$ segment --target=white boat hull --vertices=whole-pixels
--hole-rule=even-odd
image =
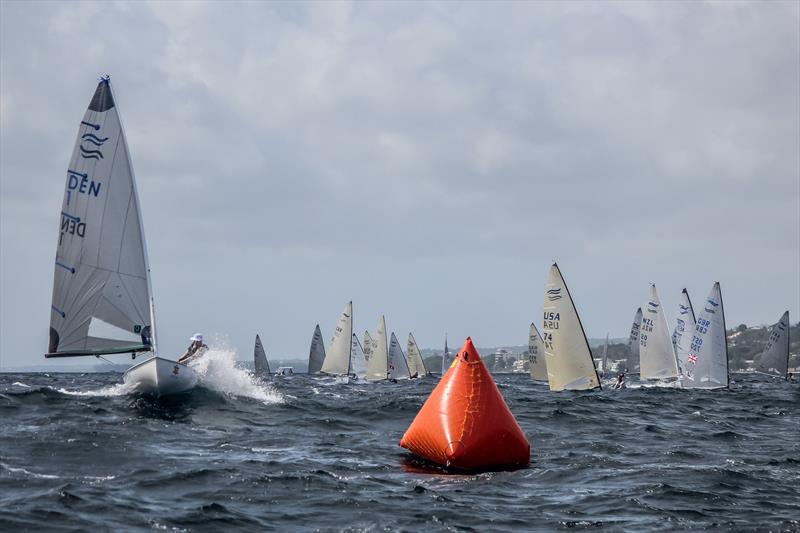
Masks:
[[[196,386],[198,379],[196,373],[188,366],[166,359],[158,357],[152,357],[128,369],[123,376],[124,383],[130,387],[133,392],[158,396],[164,396],[184,392]]]

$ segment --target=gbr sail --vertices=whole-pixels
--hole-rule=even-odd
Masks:
[[[413,378],[426,376],[428,372],[426,368],[420,351],[412,333],[409,333],[407,344],[407,359],[410,376]]]
[[[685,287],[682,292],[676,324],[672,337],[677,359],[678,369],[680,375],[685,375],[688,359],[689,351],[696,321],[693,308],[687,289]]]
[[[381,316],[378,322],[375,336],[372,340],[371,353],[367,366],[367,374],[366,379],[375,381],[388,379],[387,378],[389,372],[388,363],[389,358],[386,331],[385,317]]]
[[[565,390],[584,390],[602,387],[594,365],[591,352],[579,317],[568,289],[558,266],[554,263],[550,269],[544,295],[544,303],[543,342],[550,390],[558,391]]]
[[[47,357],[95,355],[156,350],[153,303],[147,256],[139,202],[130,154],[108,77],[101,79],[82,119],[65,178],[65,186],[60,215],[58,241],[55,260]]]
[[[266,377],[270,375],[270,369],[262,343],[259,335],[256,334],[254,350],[254,355],[255,375],[261,377]]]
[[[629,349],[628,356],[626,362],[626,372],[630,372],[634,373],[640,371],[640,362],[639,339],[642,317],[642,312],[641,308],[637,308],[631,328],[630,332],[628,345]]]
[[[789,331],[790,326],[789,317],[789,311],[786,311],[775,325],[771,329],[768,342],[764,350],[758,359],[755,366],[757,371],[764,373],[788,378],[789,344],[790,344]]]
[[[322,366],[321,372],[333,375],[350,375],[350,369],[352,342],[352,300],[346,306],[337,322],[329,347],[326,351],[326,356]]]
[[[317,324],[312,337],[309,354],[308,373],[310,374],[319,373],[321,370],[326,356],[324,344],[320,328],[318,324]]]
[[[539,332],[534,323],[530,323],[529,331],[528,352],[530,377],[535,380],[540,381],[547,381],[548,377],[543,340]]]
[[[639,337],[640,349],[640,375],[642,379],[662,379],[678,377],[677,363],[666,319],[655,285],[651,283],[649,299],[643,315]]]
[[[687,371],[682,382],[684,388],[701,388],[705,389],[724,388],[729,387],[728,358],[724,311],[720,286],[716,281],[698,316],[690,346],[690,350],[687,359]]]
[[[408,379],[410,376],[409,366],[404,355],[401,347],[393,331],[392,333],[389,348],[389,379]]]

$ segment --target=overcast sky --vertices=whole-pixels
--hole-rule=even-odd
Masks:
[[[721,281],[728,325],[775,322],[787,308],[794,323],[800,315],[800,10],[798,2],[456,3],[358,3],[2,2],[0,10],[0,200],[0,365],[45,364],[56,241],[66,170],[79,124],[101,73],[111,74],[138,181],[153,280],[160,348],[165,356],[176,355],[195,331],[225,335],[243,359],[251,357],[254,334],[260,333],[269,357],[306,357],[315,323],[328,339],[346,301],[353,299],[356,330],[374,329],[380,313],[403,342],[410,329],[422,347],[440,347],[447,331],[454,347],[470,334],[479,346],[526,343],[528,323],[541,320],[544,280],[552,259],[558,260],[589,336],[626,336],[636,307],[646,302],[649,281],[656,283],[671,322],[684,285],[697,303],[705,298],[715,280]]]

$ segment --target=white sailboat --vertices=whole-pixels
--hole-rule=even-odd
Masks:
[[[388,377],[391,380],[406,379],[410,379],[410,372],[408,363],[400,345],[394,333],[392,331],[388,355],[389,372]]]
[[[357,335],[354,333],[352,337],[351,360],[350,365],[350,375],[357,379],[365,379],[367,372],[365,353]]]
[[[787,310],[776,324],[772,326],[768,342],[764,350],[757,359],[755,365],[757,372],[778,376],[788,379],[788,365],[789,357],[790,333],[789,311]]]
[[[429,374],[427,370],[419,348],[412,333],[409,333],[407,345],[407,359],[410,375],[412,378],[423,377]]]
[[[386,333],[385,317],[381,316],[378,322],[375,336],[372,340],[371,347],[371,355],[367,364],[367,375],[365,379],[375,381],[387,379],[389,372],[389,362],[388,345]]]
[[[602,387],[595,368],[591,352],[581,322],[566,284],[556,263],[550,268],[544,294],[544,303],[543,342],[550,390],[556,391],[569,390],[584,390]]]
[[[685,287],[682,291],[681,300],[672,339],[676,355],[679,374],[683,376],[686,371],[690,346],[696,322],[694,311],[687,289]]]
[[[640,351],[640,375],[642,379],[659,380],[678,377],[678,371],[676,359],[665,315],[654,284],[651,283],[649,299],[643,315],[639,337]]]
[[[261,340],[259,335],[257,334],[255,339],[254,352],[254,362],[255,374],[257,377],[266,378],[270,376],[271,372]]]
[[[447,371],[452,363],[453,359],[452,355],[449,350],[448,345],[447,338],[446,334],[445,341],[444,350],[442,356],[442,361],[441,376],[444,376]]]
[[[142,219],[130,155],[109,78],[105,77],[100,80],[86,112],[83,117],[67,171],[56,256],[47,357],[99,356],[113,354],[149,352],[152,356],[128,369],[123,378],[133,391],[160,396],[186,391],[197,384],[197,375],[190,367],[158,356],[152,290]]]
[[[537,381],[548,381],[547,369],[544,346],[542,338],[534,323],[530,323],[529,331],[528,352],[530,377]]]
[[[726,334],[724,312],[720,286],[716,281],[702,309],[698,315],[690,347],[690,352],[687,358],[687,370],[683,380],[683,388],[701,388],[706,389],[727,388],[729,384],[727,340]]]
[[[638,373],[640,369],[640,358],[639,339],[642,317],[642,312],[641,308],[637,308],[631,328],[629,338],[629,350],[626,362],[626,372],[633,373]]]
[[[323,339],[319,324],[317,324],[313,334],[309,353],[308,374],[314,374],[320,372],[326,356]]]
[[[352,317],[353,313],[352,308],[352,300],[345,307],[337,322],[332,339],[326,352],[326,356],[321,369],[321,373],[347,378],[350,374],[352,342]]]

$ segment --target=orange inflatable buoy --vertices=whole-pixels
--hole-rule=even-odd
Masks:
[[[524,434],[506,404],[494,381],[482,361],[469,336],[448,370],[425,402],[399,443],[413,453],[432,462],[452,468],[470,470],[526,466],[530,461],[530,446]]]

